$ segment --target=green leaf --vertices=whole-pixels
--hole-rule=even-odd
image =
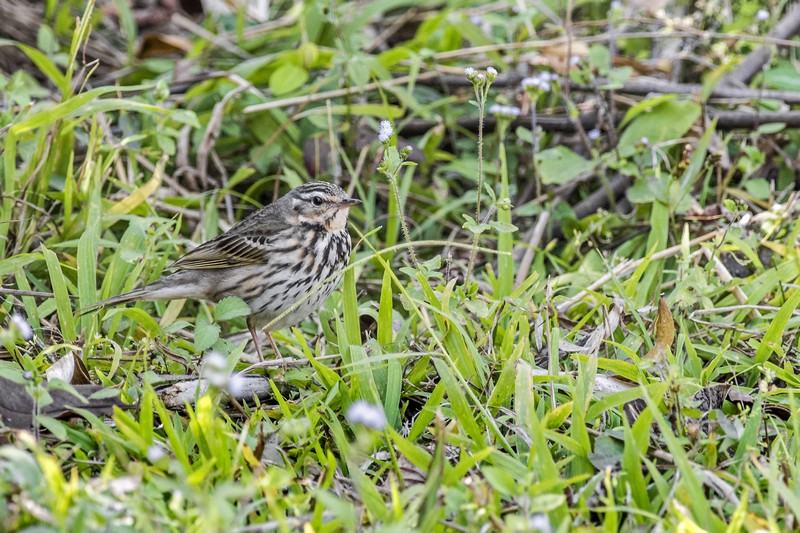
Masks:
[[[776,314],[769,326],[756,351],[754,362],[756,364],[763,364],[776,350],[780,349],[783,338],[783,335],[789,320],[794,312],[800,305],[800,290],[795,290]]]
[[[434,364],[447,393],[453,412],[454,417],[464,429],[467,435],[471,438],[476,449],[482,449],[486,447],[485,438],[474,416],[462,387],[445,361],[438,359],[434,359]]]
[[[598,43],[591,45],[589,50],[588,59],[590,64],[600,75],[604,76],[608,74],[611,64],[610,52],[606,46]]]
[[[518,494],[520,489],[516,478],[510,473],[498,467],[488,465],[481,468],[482,473],[495,490],[504,496],[514,496]]]
[[[467,220],[462,227],[475,234],[480,234],[492,228],[488,223],[479,223],[474,219],[470,216],[466,214],[462,214],[463,218]]]
[[[504,222],[498,220],[496,221],[491,221],[487,223],[499,233],[513,233],[518,230],[517,226],[510,223]]]
[[[66,440],[68,435],[65,424],[54,418],[44,415],[35,415],[35,422],[46,428],[49,431],[56,437],[61,440]]]
[[[787,61],[784,61],[764,73],[764,81],[766,86],[773,89],[795,91],[800,84],[800,75],[795,66]]]
[[[687,100],[676,100],[672,98],[658,97],[638,104],[629,110],[623,123],[630,122],[620,137],[619,146],[620,153],[623,157],[633,154],[644,138],[651,145],[682,138],[701,115],[701,106],[695,102]]]
[[[293,64],[284,64],[276,69],[269,78],[269,87],[273,94],[277,96],[283,95],[291,92],[303,86],[309,80],[309,74],[305,69]]]
[[[69,84],[64,75],[59,69],[45,54],[38,50],[29,46],[10,40],[4,39],[0,39],[0,47],[5,46],[15,46],[25,53],[41,72],[47,76],[60,91],[64,94],[69,90]]]
[[[205,314],[201,312],[197,318],[195,326],[195,350],[197,353],[201,353],[208,349],[216,343],[219,338],[220,330],[220,326],[217,324],[210,323]]]
[[[637,179],[631,187],[627,189],[626,194],[627,198],[631,203],[636,204],[649,203],[654,201],[656,197],[653,190],[653,186],[645,179]]]
[[[763,178],[749,179],[744,185],[747,192],[757,199],[765,200],[769,198],[771,193],[769,182]]]
[[[240,298],[234,296],[225,298],[218,302],[214,310],[214,317],[215,321],[225,321],[247,316],[252,313],[250,307]]]
[[[585,159],[568,148],[560,146],[540,151],[536,156],[539,173],[544,184],[556,184],[560,185],[568,182],[580,175],[591,171],[595,168],[595,164]]]
[[[157,321],[149,314],[142,309],[138,308],[118,308],[109,310],[104,316],[104,320],[111,318],[118,314],[128,317],[139,327],[146,331],[149,338],[153,338],[157,336],[161,333],[161,328]]]
[[[69,297],[67,281],[62,271],[60,262],[54,252],[42,246],[42,250],[48,269],[51,283],[55,297],[57,312],[62,335],[65,341],[69,342],[73,342],[76,338],[75,318],[72,312],[71,302]]]
[[[621,128],[625,127],[628,123],[641,114],[649,112],[656,107],[663,103],[675,100],[678,96],[675,94],[664,94],[640,102],[629,108],[619,127]]]

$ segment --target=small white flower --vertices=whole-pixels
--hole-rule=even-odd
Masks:
[[[227,365],[227,361],[223,355],[217,352],[211,352],[204,357],[203,362],[203,366],[201,372],[201,376],[213,386],[222,389],[227,388],[230,376],[226,369]]]
[[[601,135],[601,131],[599,129],[595,128],[587,132],[587,136],[589,139],[593,141],[599,139]]]
[[[492,104],[489,108],[489,113],[496,116],[506,118],[514,118],[518,117],[521,113],[519,108],[515,106],[508,106],[497,104]]]
[[[390,121],[386,120],[381,121],[378,133],[378,138],[379,142],[383,143],[387,143],[391,138],[393,134],[393,129]]]
[[[756,13],[755,17],[756,21],[761,22],[765,21],[769,19],[769,12],[765,9],[761,9]]]
[[[240,398],[244,394],[246,380],[242,375],[236,374],[230,377],[227,384],[227,390],[229,394],[235,398]]]
[[[735,225],[736,225],[743,228],[747,228],[747,227],[753,219],[753,217],[751,213],[747,212],[743,213]]]
[[[360,424],[376,430],[383,430],[387,424],[386,416],[382,406],[371,404],[363,400],[358,400],[350,405],[345,416],[349,422],[355,424]]]
[[[650,142],[648,137],[644,136],[645,137],[641,137],[639,141],[640,143],[641,144],[645,146],[649,146]]]
[[[494,81],[496,78],[498,74],[497,70],[493,67],[489,66],[486,70],[487,77],[490,81]]]
[[[579,56],[572,56],[570,59],[570,65],[573,66],[577,66],[581,59]]]
[[[551,533],[553,529],[549,519],[544,513],[536,513],[529,518],[530,531],[541,533]]]
[[[147,450],[146,454],[147,460],[151,463],[156,463],[161,459],[166,456],[167,452],[165,448],[157,443],[150,446]]]
[[[470,15],[470,20],[474,25],[479,26],[483,23],[483,18],[480,14]]]
[[[476,74],[476,70],[472,67],[466,67],[464,70],[466,76],[468,80],[472,80],[475,76]]]
[[[613,10],[621,9],[622,8],[622,4],[620,0],[613,0],[610,5],[610,8]]]
[[[33,337],[33,331],[30,325],[22,314],[18,313],[14,313],[11,317],[11,322],[17,330],[22,338],[26,341],[30,341]]]
[[[474,77],[475,82],[479,85],[483,85],[484,84],[486,79],[485,75],[481,73],[477,73]]]
[[[551,73],[546,71],[543,71],[534,76],[524,78],[521,82],[522,87],[527,90],[536,90],[544,92],[550,92],[550,82],[557,80],[557,75]]]

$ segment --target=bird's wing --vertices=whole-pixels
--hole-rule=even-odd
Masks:
[[[232,234],[229,232],[207,242],[186,254],[173,263],[169,268],[174,269],[195,270],[208,269],[227,268],[264,263],[274,247],[270,244],[267,236],[242,233],[236,233]]]

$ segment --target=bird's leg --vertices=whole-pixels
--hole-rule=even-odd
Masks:
[[[282,359],[282,357],[272,336],[269,330],[265,329],[264,332],[265,332],[267,337],[274,352],[276,359]]]
[[[248,316],[246,322],[251,335],[253,340],[254,346],[259,358],[259,362],[263,362],[264,360],[263,354],[260,345],[257,334],[254,317],[252,316]],[[272,340],[268,333],[267,335],[272,343]],[[273,344],[274,347],[274,341]]]

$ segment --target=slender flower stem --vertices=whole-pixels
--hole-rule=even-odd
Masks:
[[[386,176],[390,182],[397,205],[400,223],[404,238],[408,244],[409,254],[414,267],[419,270],[420,266],[413,248],[401,200],[400,191],[397,182],[397,176],[402,168],[415,165],[407,160],[412,150],[411,146],[406,146],[402,150],[398,151],[397,147],[392,145],[393,129],[391,123],[387,120],[383,120],[380,124],[378,135],[378,139],[384,146],[384,153],[383,160],[377,169]]]
[[[480,220],[482,197],[483,175],[483,133],[485,109],[485,98],[478,97],[479,116],[478,131],[478,184],[477,191],[476,214],[475,220]]]
[[[486,98],[488,94],[488,88],[491,83],[487,80],[484,84],[474,84],[476,98],[479,111],[478,134],[477,146],[478,148],[478,168],[476,214],[475,220],[480,221],[482,198],[483,176],[483,133]],[[479,236],[476,232],[473,237],[471,252],[465,279],[469,279],[473,271],[476,255]]]
[[[536,94],[531,97],[531,121],[532,143],[532,158],[531,162],[533,170],[536,194],[536,198],[542,198],[542,187],[540,174],[536,158],[539,151],[539,139],[537,133],[537,125],[538,119],[537,110],[538,94]]]
[[[399,188],[397,184],[396,173],[403,167],[399,167],[392,172],[386,173],[391,185],[395,196],[398,208],[398,213],[400,220],[401,228],[405,239],[408,244],[409,255],[415,268],[419,270],[420,266],[416,257],[405,218],[401,200]]]

